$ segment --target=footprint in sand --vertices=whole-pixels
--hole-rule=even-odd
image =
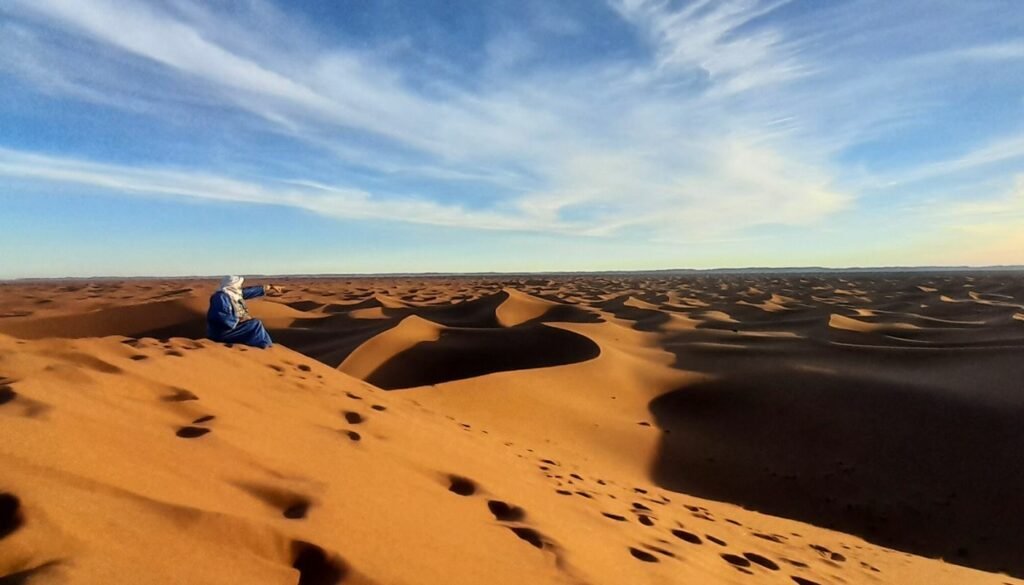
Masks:
[[[199,400],[198,396],[188,390],[180,388],[172,388],[172,394],[162,397],[161,400],[168,402],[180,402],[194,400]]]
[[[197,438],[211,431],[211,429],[201,426],[190,426],[183,426],[174,433],[182,438]],[[191,421],[191,424],[202,424],[208,422],[216,418],[213,414],[209,414],[200,417],[193,421]]]
[[[525,518],[526,511],[519,507],[500,500],[488,500],[488,508],[497,521],[515,523]],[[546,549],[551,543],[547,542],[541,533],[529,526],[506,526],[510,531],[522,540],[539,549]],[[471,496],[477,492],[477,485],[471,480],[461,476],[449,475],[449,491],[461,496]]]
[[[17,530],[23,525],[24,521],[21,511],[20,501],[17,496],[9,493],[0,493],[0,539],[5,538]]]
[[[356,412],[352,411],[345,411],[343,414],[344,417],[349,424],[360,424],[364,421],[364,417],[360,414]]]
[[[809,546],[827,560],[838,562],[846,562],[846,557],[840,553],[832,551],[823,545],[811,544]]]
[[[773,542],[781,544],[786,540],[786,537],[779,535],[772,534],[768,534],[753,532],[752,536]]]
[[[759,554],[750,552],[744,552],[743,555],[750,562],[773,571],[779,570],[779,565],[770,559]]]
[[[723,540],[708,534],[705,534],[705,537],[711,542],[715,544],[724,547],[728,544]]]
[[[862,561],[860,563],[861,567],[867,570],[869,570],[873,572],[881,572],[878,568],[866,562]]]
[[[539,532],[534,529],[527,527],[509,527],[510,530],[518,537],[539,549],[545,548],[545,541]]]
[[[780,560],[798,568],[805,568],[803,569],[809,568],[809,565],[801,561],[786,558],[782,557]]]
[[[675,554],[665,549],[655,546],[647,544],[642,545],[649,550],[653,551],[664,556],[671,558],[675,558]]]
[[[335,585],[342,582],[350,571],[342,559],[326,552],[323,548],[308,542],[297,540],[292,542],[292,567],[299,572],[298,585]]]
[[[286,489],[247,482],[237,482],[237,486],[246,492],[279,511],[284,518],[295,520],[305,518],[313,504],[311,499],[301,494]]]
[[[49,405],[26,397],[17,393],[10,384],[13,380],[0,376],[0,406],[14,402],[16,399],[22,410],[22,414],[30,418],[35,418],[53,408]]]
[[[310,501],[303,499],[301,499],[289,505],[281,512],[283,516],[288,519],[301,519],[305,518],[311,505]]]
[[[629,547],[629,553],[635,558],[641,561],[651,563],[655,563],[660,561],[654,555],[640,549],[633,547]]]
[[[721,558],[731,565],[737,567],[746,568],[751,566],[751,562],[747,559],[741,556],[729,553],[721,553]]]
[[[489,500],[487,505],[492,514],[495,516],[496,520],[508,522],[517,522],[525,519],[525,511],[521,508],[499,500]]]
[[[12,401],[17,397],[17,394],[10,385],[0,385],[0,405],[2,405]]]
[[[177,437],[190,439],[200,437],[210,432],[210,428],[191,426],[192,425],[204,424],[215,419],[215,415],[204,415],[193,420],[190,426],[181,427],[176,433]]]
[[[200,437],[210,432],[211,430],[207,428],[189,426],[185,426],[178,429],[175,434],[181,438],[191,439]]]
[[[453,493],[462,496],[471,496],[476,492],[477,486],[472,480],[464,477],[454,475],[450,475],[449,480],[450,484],[448,489]]]
[[[672,534],[678,538],[684,541],[692,544],[701,545],[702,541],[700,537],[696,534],[680,529],[672,529]]]

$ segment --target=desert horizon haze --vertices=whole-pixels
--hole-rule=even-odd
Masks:
[[[0,5],[0,278],[113,274],[520,272],[732,266],[1024,264],[1024,14],[1013,0],[940,2],[721,0],[498,1],[348,2],[15,0]]]
[[[0,12],[0,585],[1024,585],[1024,4],[1019,0],[66,0],[5,0]]]
[[[482,277],[508,278],[523,277],[553,277],[620,276],[624,277],[663,276],[730,275],[758,276],[779,275],[859,274],[894,275],[922,273],[931,274],[954,273],[1009,273],[1013,275],[1024,271],[1024,265],[984,265],[978,266],[951,265],[947,266],[868,266],[846,267],[801,266],[755,267],[671,268],[643,270],[627,270],[523,271],[514,272],[492,271],[468,272],[402,272],[330,273],[272,273],[242,274],[246,279],[281,280],[312,279],[317,280],[347,278],[357,279],[422,278],[433,279],[441,277],[463,278]],[[0,279],[0,283],[90,282],[123,281],[180,279],[213,282],[223,278],[221,274],[141,274],[137,275],[115,274],[74,276],[29,277]]]

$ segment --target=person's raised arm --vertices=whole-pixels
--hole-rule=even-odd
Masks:
[[[262,286],[256,286],[244,287],[242,290],[242,295],[243,299],[248,299],[260,297],[265,296],[267,287],[260,285]]]

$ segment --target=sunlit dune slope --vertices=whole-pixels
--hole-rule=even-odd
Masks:
[[[278,345],[266,352],[202,341],[209,281],[154,281],[0,285],[0,574],[12,582],[493,583],[1015,583],[1024,570],[1018,521],[1024,511],[1023,451],[1024,282],[1015,274],[753,276],[370,279],[288,280],[284,296],[251,302],[250,309],[269,326]]]
[[[519,443],[504,433],[423,408],[408,394],[384,392],[284,348],[260,351],[181,339],[164,342],[116,338],[24,342],[0,336],[0,369],[3,373],[0,500],[0,573],[13,582],[68,583],[144,582],[149,583],[508,583],[773,582],[826,583],[864,579],[874,582],[999,583],[1007,580],[871,546],[856,538],[658,489],[647,482],[623,482],[615,473],[617,464],[595,454],[585,462],[553,456],[545,444]]]

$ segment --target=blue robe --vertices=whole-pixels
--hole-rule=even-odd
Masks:
[[[228,295],[222,291],[217,291],[210,297],[210,307],[207,314],[208,337],[215,341],[227,343],[238,343],[266,349],[272,344],[271,337],[260,320],[252,319],[240,322]],[[249,299],[264,296],[265,291],[263,286],[243,287],[242,292],[243,299]]]

